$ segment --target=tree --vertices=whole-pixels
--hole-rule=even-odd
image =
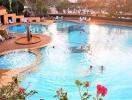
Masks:
[[[125,5],[126,3],[125,7],[125,11],[131,14],[132,16],[132,0],[126,0]]]
[[[48,8],[45,2],[41,0],[37,0],[36,7],[36,14],[39,16],[43,16],[47,14],[47,10]]]
[[[5,6],[9,11],[10,9],[10,4],[9,0],[0,0],[0,5]]]
[[[43,16],[47,15],[48,7],[47,2],[46,4],[45,0],[26,0],[26,3],[25,3],[28,7],[27,11],[24,12],[26,12],[25,15],[31,14],[29,15],[31,16]]]
[[[57,10],[62,13],[64,9],[70,8],[69,7],[70,4],[69,1],[65,0],[61,2],[57,5]]]
[[[24,7],[23,3],[19,0],[13,0],[11,4],[12,12],[18,14],[22,14],[24,9]]]

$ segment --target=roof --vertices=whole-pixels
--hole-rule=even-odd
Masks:
[[[3,6],[0,6],[0,10],[3,10],[7,8]]]

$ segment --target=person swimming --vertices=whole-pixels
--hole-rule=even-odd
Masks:
[[[54,46],[51,48],[55,48],[55,46]]]
[[[101,69],[101,73],[103,73],[104,67],[102,64]]]
[[[101,66],[101,70],[104,70],[104,66]]]
[[[80,48],[82,51],[84,49],[82,45]]]
[[[91,71],[93,67],[94,66],[90,65],[90,69]]]

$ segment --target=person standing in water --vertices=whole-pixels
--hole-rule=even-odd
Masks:
[[[93,66],[91,64],[89,69],[90,71],[91,72],[92,72]]]

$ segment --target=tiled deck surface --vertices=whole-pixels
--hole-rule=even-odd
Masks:
[[[47,46],[47,44],[51,42],[51,37],[46,35],[35,35],[39,37],[40,37],[41,41],[41,42],[35,44],[29,45],[20,45],[15,43],[16,39],[21,38],[19,37],[23,37],[23,34],[12,33],[15,37],[15,38],[5,41],[1,43],[0,44],[0,53],[1,53],[13,50],[22,49],[31,49],[40,48],[46,46]]]

